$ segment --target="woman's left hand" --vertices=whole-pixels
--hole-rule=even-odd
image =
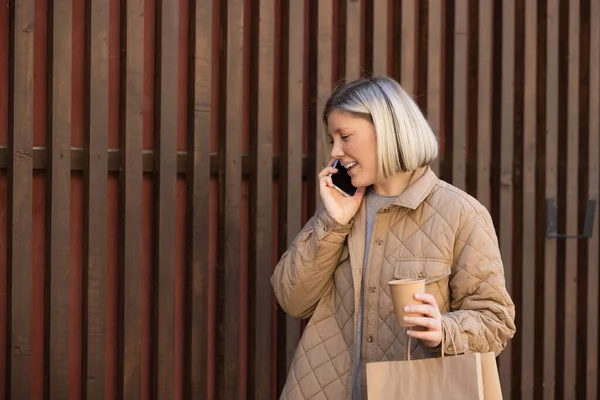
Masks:
[[[409,305],[405,307],[405,312],[417,314],[421,314],[423,316],[414,317],[404,316],[404,322],[412,324],[416,326],[407,330],[407,334],[412,337],[422,340],[425,345],[431,348],[435,348],[441,343],[442,337],[442,327],[441,323],[442,317],[434,295],[423,293],[416,293],[415,299],[424,303],[421,305]]]

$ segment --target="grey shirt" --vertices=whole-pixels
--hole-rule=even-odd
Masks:
[[[364,309],[364,291],[366,272],[368,265],[368,259],[372,232],[377,212],[382,208],[391,204],[396,200],[397,196],[383,196],[378,194],[370,187],[365,195],[366,207],[366,225],[365,246],[363,266],[361,281],[359,306],[358,315],[354,364],[353,373],[353,385],[352,400],[361,400],[361,391],[362,375],[361,377],[363,331]]]

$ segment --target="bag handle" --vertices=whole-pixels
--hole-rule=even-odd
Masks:
[[[456,346],[453,334],[447,328],[445,320],[442,319],[441,322],[442,333],[441,346],[441,357],[444,358],[445,340],[445,332],[448,331],[450,336],[455,355],[456,356],[458,355]],[[410,356],[411,350],[410,352],[411,346],[411,336],[406,335],[407,339],[405,346],[405,360],[409,361],[411,360]],[[412,327],[406,327],[407,331]]]

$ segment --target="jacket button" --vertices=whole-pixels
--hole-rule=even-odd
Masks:
[[[383,240],[381,239],[377,239],[376,242],[377,245],[381,246],[383,244]]]
[[[367,339],[368,344],[369,343],[372,343],[373,341],[373,337],[371,336],[370,335]]]
[[[418,274],[419,278],[425,278],[425,276],[426,276],[424,272],[421,272]]]
[[[371,293],[375,293],[376,292],[376,288],[377,287],[374,286],[370,287],[370,291]]]

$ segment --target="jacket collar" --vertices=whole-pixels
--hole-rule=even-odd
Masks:
[[[407,187],[396,199],[393,204],[394,205],[405,207],[413,210],[417,208],[432,191],[438,180],[436,175],[428,165],[427,167],[423,167],[416,170],[411,178]]]

